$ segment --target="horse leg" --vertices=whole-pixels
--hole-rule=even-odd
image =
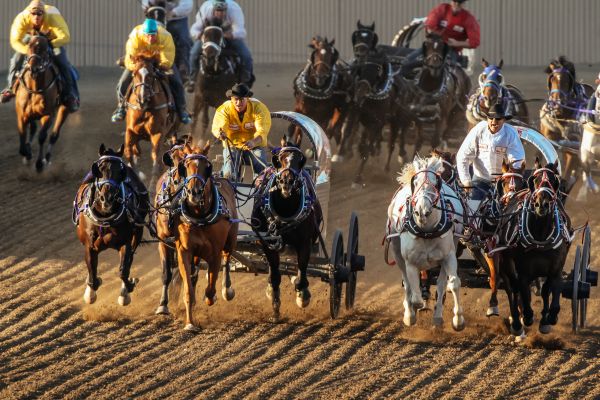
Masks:
[[[205,290],[205,302],[209,307],[215,304],[217,300],[216,289],[216,284],[220,267],[221,267],[222,256],[220,251],[215,254],[212,254],[209,259],[206,260],[208,264],[208,282],[207,286]]]
[[[499,270],[501,274],[508,300],[511,314],[509,319],[510,325],[510,333],[515,336],[517,341],[523,340],[525,336],[524,330],[520,320],[518,285],[519,285],[513,260],[504,260]]]
[[[19,148],[19,153],[23,158],[23,163],[26,164],[28,160],[30,160],[32,156],[31,151],[31,147],[27,140],[27,134],[26,130],[28,126],[27,122],[21,115],[17,120],[17,125],[19,136],[20,145]]]
[[[489,306],[486,312],[487,317],[495,316],[499,316],[499,312],[497,296],[497,275],[496,265],[498,265],[498,256],[489,257],[484,254],[485,259],[488,265],[489,271],[490,272],[489,281],[491,292],[491,294],[489,302]]]
[[[58,139],[63,125],[68,115],[68,109],[64,106],[60,106],[58,111],[50,137],[49,142],[45,156],[46,162],[48,164],[50,163],[52,148],[56,143]]]
[[[367,127],[361,131],[361,138],[359,146],[359,152],[361,157],[357,173],[354,180],[352,184],[353,189],[357,188],[362,187],[363,181],[363,176],[362,176],[365,165],[368,160],[369,156],[371,152],[372,143],[368,141],[367,136],[369,133]]]
[[[393,117],[390,121],[390,135],[388,143],[388,155],[386,163],[384,168],[386,173],[390,171],[390,164],[395,145],[399,132],[399,126],[398,119]]]
[[[130,278],[130,271],[133,259],[133,252],[132,245],[129,243],[124,244],[119,251],[120,255],[120,276],[122,283],[120,294],[118,298],[118,305],[125,306],[130,304],[131,300],[129,293],[133,291],[138,280],[136,279]]]
[[[440,328],[443,324],[443,313],[444,297],[446,290],[448,279],[446,268],[441,267],[438,277],[437,282],[436,295],[436,304],[434,308],[433,319],[433,325]]]
[[[271,301],[273,310],[273,314],[271,320],[276,323],[280,317],[280,307],[281,303],[280,294],[280,288],[281,276],[279,268],[279,263],[280,261],[278,252],[270,249],[266,246],[262,246],[264,251],[269,265],[268,285],[266,291],[266,295]]]
[[[427,270],[424,270],[420,271],[420,285],[421,293],[423,300],[424,300],[426,304],[430,297],[429,271]]]
[[[307,278],[307,270],[311,251],[310,246],[310,240],[303,240],[296,245],[298,266],[298,270],[295,282],[296,298],[296,303],[298,307],[305,308],[309,305],[311,297],[309,289],[309,282]]]
[[[452,326],[455,331],[460,331],[464,329],[465,325],[462,306],[460,304],[460,290],[461,282],[457,272],[457,260],[455,254],[453,253],[442,262],[442,269],[445,269],[448,276],[448,285],[453,296],[454,303],[453,312]]]
[[[150,183],[148,186],[149,188],[153,188],[156,186],[156,182],[160,174],[161,165],[159,161],[159,155],[161,144],[161,138],[163,137],[162,133],[158,133],[150,136],[152,147],[151,155],[153,164],[152,167],[152,175]]]
[[[88,272],[87,282],[86,289],[84,293],[84,302],[88,304],[93,304],[97,299],[96,292],[101,285],[102,281],[97,275],[98,255],[98,251],[88,246],[85,250],[85,259]]]
[[[235,292],[232,286],[230,274],[230,268],[231,252],[224,250],[222,254],[226,263],[223,267],[222,290],[222,296],[224,300],[229,301],[233,300],[235,296]]]
[[[173,260],[174,256],[174,250],[170,249],[163,243],[159,242],[158,248],[161,261],[162,269],[162,275],[161,277],[163,285],[161,297],[159,305],[155,313],[158,314],[162,314],[166,315],[170,314],[168,307],[169,296],[168,295],[168,291],[172,278],[172,270],[173,266],[171,261]]]
[[[539,331],[544,334],[548,334],[551,330],[551,326],[548,320],[549,309],[550,299],[549,300],[550,294],[550,282],[547,278],[541,288],[541,295],[543,304],[543,308],[541,314],[541,319],[539,325]]]
[[[548,321],[550,325],[556,325],[558,321],[558,315],[560,311],[560,302],[562,287],[562,279],[560,275],[548,278],[550,291],[552,295],[552,299],[549,310],[548,317]]]
[[[177,246],[178,265],[183,284],[184,294],[184,302],[186,310],[185,325],[184,330],[195,332],[199,331],[199,328],[193,323],[192,305],[194,302],[195,293],[192,289],[191,275],[192,261],[192,256],[190,250],[184,250],[181,245]]]
[[[351,147],[353,146],[349,143],[354,131],[354,126],[355,128],[357,118],[354,113],[349,113],[341,128],[340,140],[338,144],[338,149],[336,154],[332,157],[332,162],[342,162],[348,147],[350,148],[347,153],[351,153]]]
[[[522,276],[519,280],[519,293],[521,301],[522,306],[523,322],[525,326],[531,326],[534,321],[534,314],[533,310],[531,306],[531,286],[530,286],[532,279],[526,276]]]
[[[51,116],[48,115],[41,118],[40,123],[41,121],[41,126],[40,131],[38,137],[38,143],[39,147],[38,152],[38,156],[35,167],[37,172],[41,172],[44,168],[46,161],[44,155],[44,144],[47,138],[49,129],[52,121]]]

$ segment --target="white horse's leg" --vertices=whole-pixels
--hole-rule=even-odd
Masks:
[[[419,282],[420,282],[420,273],[416,266],[406,262],[405,273],[405,286],[406,291],[405,308],[404,323],[409,326],[416,324],[416,311],[424,306],[421,294]]]
[[[404,314],[403,321],[406,326],[413,326],[416,322],[416,316],[410,304],[410,298],[411,294],[410,285],[407,274],[405,261],[401,254],[401,244],[399,238],[392,238],[390,244],[397,264],[401,272],[403,281],[404,297],[403,302],[404,310]]]
[[[453,312],[454,314],[452,324],[453,329],[459,331],[463,329],[465,325],[462,306],[460,304],[460,289],[461,281],[457,274],[457,261],[455,253],[451,253],[449,257],[444,262],[442,268],[446,268],[449,277],[448,282],[449,287],[453,296],[454,303]]]
[[[443,303],[444,297],[446,290],[448,279],[447,273],[445,268],[440,268],[440,272],[437,281],[437,287],[436,291],[437,297],[436,304],[434,309],[433,318],[433,322],[434,326],[439,327],[443,326]]]

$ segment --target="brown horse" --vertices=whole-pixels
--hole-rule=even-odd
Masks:
[[[216,19],[208,22],[202,33],[201,38],[203,45],[199,68],[194,90],[194,102],[192,131],[195,135],[197,122],[201,119],[201,138],[205,138],[209,130],[209,107],[217,108],[227,100],[225,92],[240,80],[239,64],[235,56],[227,47],[220,21]]]
[[[335,40],[329,40],[320,36],[314,36],[308,46],[312,51],[308,63],[296,76],[293,83],[295,102],[295,111],[308,116],[320,125],[330,139],[335,138],[338,145],[340,141],[341,127],[344,120],[348,104],[346,100],[346,88],[351,84],[347,71],[338,66],[339,53],[334,46]],[[296,143],[300,142],[299,137],[302,133],[300,127],[291,125],[289,133],[293,133],[293,138],[287,138]]]
[[[512,85],[505,83],[502,71],[503,59],[497,65],[491,64],[486,60],[482,58],[482,65],[484,69],[480,75],[478,80],[479,86],[470,97],[466,112],[466,116],[469,123],[469,130],[481,121],[486,120],[486,116],[488,112],[496,103],[501,102],[508,108],[510,114],[525,124],[529,123],[528,109],[523,96],[519,89]]]
[[[548,98],[540,110],[540,132],[549,139],[555,141],[566,139],[572,141],[580,141],[582,135],[579,120],[580,110],[585,109],[588,101],[595,89],[589,85],[578,83],[576,79],[575,65],[564,56],[560,56],[559,58],[551,61],[544,71],[548,75],[547,80]],[[578,153],[565,152],[565,162],[563,170],[564,177],[567,182],[567,191],[575,184],[576,176],[572,175],[573,171],[579,167]]]
[[[18,129],[20,140],[19,152],[24,158],[24,162],[30,161],[32,157],[31,141],[36,133],[37,127],[36,121],[40,121],[41,125],[38,138],[39,150],[36,162],[36,171],[42,171],[45,165],[50,162],[52,146],[57,142],[62,127],[68,115],[67,107],[60,104],[59,71],[52,61],[50,55],[51,50],[48,38],[36,31],[32,31],[24,68],[20,75],[16,84],[16,110]],[[50,127],[54,120],[54,124],[47,149],[44,155],[44,144],[47,138]]]
[[[99,253],[110,248],[118,250],[120,254],[120,277],[123,283],[117,303],[123,306],[128,305],[131,301],[129,293],[133,291],[138,280],[129,278],[134,254],[142,239],[144,222],[149,206],[149,197],[146,189],[133,170],[125,164],[122,158],[123,146],[116,152],[111,149],[106,149],[102,143],[99,150],[100,158],[92,166],[91,171],[80,186],[74,202],[73,221],[77,227],[77,235],[80,241],[85,247],[85,258],[88,270],[87,285],[83,300],[90,305],[96,301],[96,292],[102,282],[98,275],[97,269]]]
[[[203,148],[197,147],[193,148],[187,143],[184,148],[184,158],[178,163],[177,173],[182,183],[181,195],[178,201],[178,217],[174,223],[175,242],[177,251],[179,269],[183,282],[185,308],[186,306],[185,330],[198,331],[193,319],[192,307],[195,303],[195,296],[192,279],[192,269],[196,258],[201,258],[208,263],[208,284],[205,290],[205,303],[210,306],[216,302],[216,284],[223,257],[225,258],[223,290],[223,294],[227,301],[233,299],[234,293],[229,276],[231,252],[236,248],[238,225],[234,188],[226,179],[213,177],[212,172],[212,165],[206,156],[210,147],[210,142]]]
[[[156,180],[160,167],[158,159],[162,138],[175,133],[179,125],[179,119],[174,111],[173,101],[168,82],[156,66],[155,59],[141,56],[134,59],[135,67],[133,74],[132,88],[128,90],[126,97],[127,112],[126,117],[125,152],[125,157],[134,170],[138,171],[137,163],[140,153],[139,140],[149,140],[152,145],[152,158],[153,162],[152,177]],[[140,177],[144,179],[144,174],[139,170]]]

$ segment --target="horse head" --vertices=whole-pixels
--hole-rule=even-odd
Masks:
[[[118,151],[109,148],[107,149],[104,144],[101,144],[99,150],[99,158],[92,166],[91,172],[94,177],[92,200],[92,207],[102,215],[108,215],[114,213],[116,207],[120,206],[125,199],[123,198],[123,183],[127,177],[127,168],[122,158],[124,147],[122,144]]]
[[[535,214],[540,217],[544,217],[551,213],[556,202],[560,194],[561,183],[558,171],[557,163],[549,163],[542,167],[537,157],[535,163],[535,168],[531,176],[528,180],[528,184],[531,195],[531,201]]]
[[[503,65],[503,60],[500,61],[498,65],[490,64],[484,59],[482,59],[482,65],[484,68],[483,72],[480,74],[479,79],[480,94],[483,105],[486,109],[489,109],[500,100],[501,97],[504,80],[501,69]]]
[[[32,31],[30,34],[30,39],[28,45],[28,51],[26,59],[26,64],[32,75],[36,75],[46,70],[50,63],[50,48],[49,44],[50,42],[47,36],[38,31]]]
[[[133,58],[133,63],[135,64],[134,71],[134,92],[136,95],[140,107],[144,108],[155,94],[154,88],[154,84],[156,80],[157,72],[157,61],[155,57],[149,57],[142,55],[140,55]]]
[[[150,6],[146,8],[145,13],[146,18],[153,19],[161,23],[166,26],[167,20],[167,0],[154,0],[149,2]]]
[[[217,71],[219,64],[219,57],[225,44],[224,33],[222,26],[222,21],[218,19],[210,19],[207,23],[201,35],[202,47],[201,61],[206,69]]]
[[[178,174],[181,179],[184,179],[183,184],[183,198],[193,207],[202,208],[210,205],[211,187],[211,179],[213,167],[207,156],[210,146],[210,141],[203,146],[194,146],[193,148],[189,142],[184,145],[183,152],[184,157],[178,164]]]
[[[295,192],[301,189],[302,185],[302,170],[306,162],[306,157],[296,143],[288,142],[282,138],[282,147],[274,156],[272,162],[276,170],[276,187],[280,192],[283,198],[287,199]]]
[[[375,32],[375,23],[368,25],[362,25],[359,19],[357,23],[357,30],[354,31],[352,35],[352,40],[353,50],[355,58],[360,59],[365,57],[370,51],[374,50],[378,42],[378,36]]]
[[[564,56],[560,56],[558,59],[552,60],[546,68],[544,73],[548,74],[547,82],[548,94],[548,106],[557,116],[561,116],[562,105],[567,105],[571,99],[577,96],[575,92],[576,79],[575,68],[574,64]]]
[[[435,207],[440,199],[443,181],[439,174],[442,168],[442,160],[436,157],[431,157],[427,159],[422,159],[417,156],[413,162],[413,169],[416,171],[411,179],[411,203],[414,214],[414,220],[417,226],[425,231],[431,228],[439,222],[440,214],[440,210]]]
[[[308,47],[313,50],[310,57],[311,73],[315,78],[315,82],[318,87],[323,86],[331,76],[334,67],[340,55],[334,46],[335,40],[328,41],[327,38],[324,39],[319,36],[315,36],[312,40]]]
[[[356,105],[361,106],[369,94],[374,90],[384,77],[384,67],[380,63],[367,61],[365,62],[361,62],[353,66],[354,83],[353,84],[353,101]]]
[[[518,161],[511,163],[503,160],[502,165],[502,174],[496,183],[496,193],[497,197],[501,203],[505,204],[518,192],[527,187],[526,181],[524,176],[525,170],[525,161]]]
[[[424,57],[423,66],[431,71],[429,72],[441,71],[444,65],[449,49],[448,45],[445,43],[440,35],[435,33],[428,33],[422,45],[423,57]]]
[[[457,176],[456,165],[456,154],[451,152],[443,151],[437,149],[433,149],[431,153],[431,157],[436,157],[440,159],[442,164],[442,169],[439,174],[444,182],[450,185],[454,182]]]

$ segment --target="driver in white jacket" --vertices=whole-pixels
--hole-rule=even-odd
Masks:
[[[460,180],[463,186],[472,188],[470,195],[472,200],[483,200],[491,190],[494,177],[502,174],[502,163],[505,159],[516,168],[520,168],[521,164],[525,159],[525,152],[518,133],[514,127],[504,122],[513,116],[507,114],[506,107],[501,104],[497,104],[487,113],[487,121],[482,121],[473,127],[463,142],[457,154],[457,167]],[[472,165],[472,175],[470,170]]]

